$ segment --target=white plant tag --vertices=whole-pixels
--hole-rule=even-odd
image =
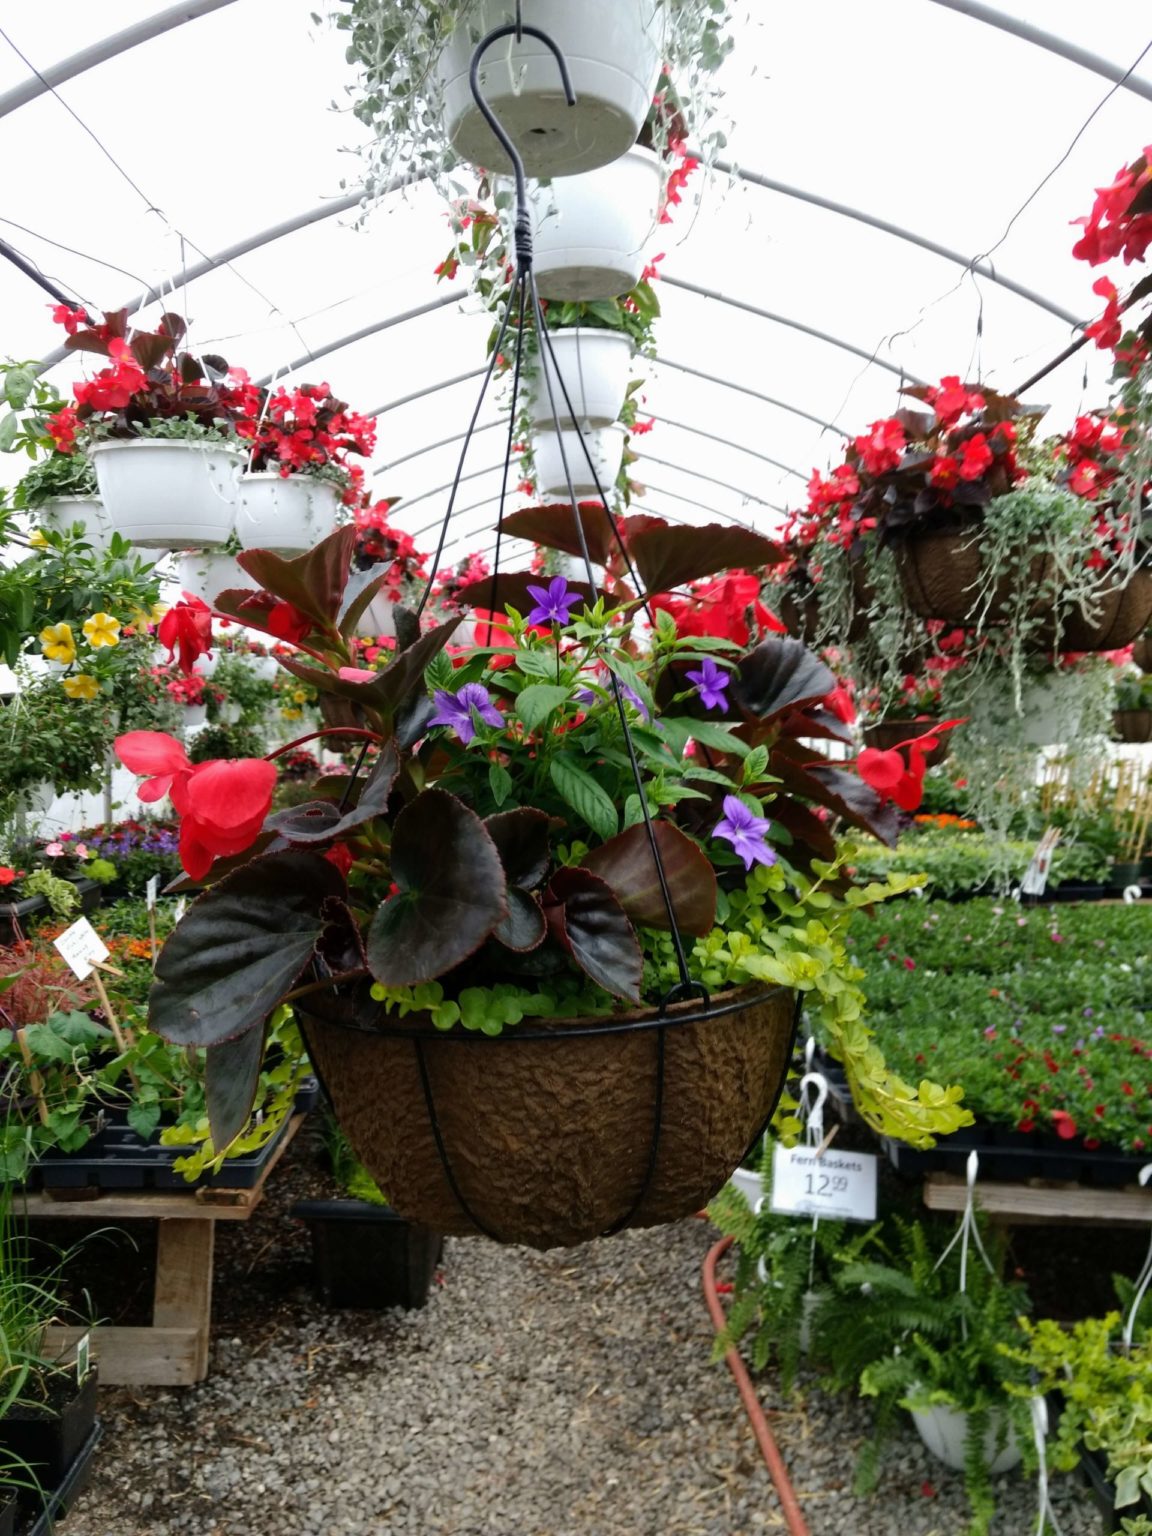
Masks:
[[[1059,829],[1050,827],[1043,834],[1021,881],[1020,889],[1023,894],[1029,896],[1042,896],[1046,888],[1053,855],[1061,834]]]
[[[777,1144],[774,1149],[770,1209],[776,1213],[870,1222],[875,1220],[877,1208],[877,1156],[869,1153],[828,1150],[818,1157],[814,1148],[803,1146],[787,1148]]]
[[[174,917],[175,923],[179,923],[184,915],[187,905],[187,897],[180,897],[177,901],[174,910]]]
[[[146,905],[148,911],[154,911],[156,907],[158,894],[159,875],[154,875],[147,881],[146,888]]]
[[[78,1384],[83,1384],[90,1371],[90,1333],[85,1333],[78,1341],[76,1347],[76,1372]]]
[[[94,963],[102,963],[109,958],[109,951],[86,917],[82,917],[63,932],[52,942],[79,980],[86,980],[92,973]]]

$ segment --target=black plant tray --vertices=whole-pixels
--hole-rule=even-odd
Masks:
[[[95,1422],[97,1394],[97,1373],[93,1369],[79,1388],[72,1383],[72,1395],[59,1406],[42,1407],[18,1401],[0,1421],[0,1447],[27,1464],[42,1488],[52,1488],[62,1483],[89,1439]],[[26,1510],[41,1503],[35,1488],[17,1489],[17,1502]]]
[[[1040,906],[1054,902],[1092,902],[1104,900],[1112,893],[1107,885],[1101,884],[1066,881],[1053,886],[1049,886],[1041,896],[1021,896],[1021,904],[1028,906]]]
[[[8,1494],[4,1488],[0,1486],[0,1536],[13,1536],[17,1506],[15,1497]]]
[[[255,1153],[229,1158],[219,1171],[189,1182],[172,1165],[195,1150],[192,1146],[161,1146],[158,1131],[147,1142],[126,1125],[112,1124],[97,1133],[81,1151],[75,1154],[48,1152],[37,1166],[41,1185],[45,1190],[94,1188],[108,1190],[161,1189],[179,1190],[206,1187],[245,1189],[257,1186],[264,1168],[292,1123],[289,1115],[278,1134]]]
[[[34,917],[47,910],[47,903],[42,896],[33,896],[20,900],[0,903],[0,947],[15,945],[23,938],[27,936],[24,924],[25,919]]]
[[[334,1308],[383,1309],[397,1306],[410,1309],[423,1307],[442,1251],[442,1234],[405,1220],[390,1208],[356,1200],[304,1200],[293,1205],[291,1214],[308,1225],[312,1239],[314,1278],[326,1304]]]
[[[46,1493],[43,1510],[30,1526],[17,1527],[17,1536],[52,1536],[55,1522],[63,1520],[87,1484],[93,1457],[103,1432],[100,1422],[96,1421],[86,1441],[59,1484]]]
[[[919,1179],[931,1171],[965,1175],[968,1155],[975,1150],[979,1156],[979,1178],[1003,1182],[1023,1182],[1033,1178],[1084,1183],[1101,1187],[1122,1187],[1134,1183],[1147,1158],[1107,1148],[1092,1151],[1059,1143],[1058,1139],[1027,1135],[1000,1126],[974,1125],[940,1138],[932,1149],[920,1150],[884,1137],[883,1144],[891,1165],[901,1175]]]
[[[1138,1501],[1118,1509],[1115,1504],[1115,1485],[1109,1481],[1106,1471],[1107,1461],[1103,1452],[1091,1451],[1081,1444],[1080,1451],[1080,1469],[1092,1492],[1095,1501],[1102,1515],[1102,1531],[1108,1536],[1120,1530],[1122,1519],[1143,1515],[1152,1520],[1152,1497],[1142,1493]]]
[[[294,1103],[294,1113],[299,1114],[308,1112],[315,1108],[320,1099],[321,1093],[319,1081],[315,1076],[310,1076],[302,1081],[297,1091]]]

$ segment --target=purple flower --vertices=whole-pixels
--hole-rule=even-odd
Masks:
[[[466,746],[475,737],[476,725],[473,713],[484,723],[498,727],[503,725],[503,718],[493,703],[487,690],[480,683],[466,683],[456,694],[442,690],[436,690],[432,699],[438,710],[428,725],[442,725],[451,728]]]
[[[743,861],[746,870],[750,870],[755,861],[769,866],[776,862],[776,852],[767,845],[766,836],[770,824],[768,820],[756,815],[737,795],[726,795],[723,803],[724,817],[713,829],[713,836],[722,838],[731,842],[737,854]]]
[[[730,681],[729,674],[717,665],[711,657],[705,657],[699,670],[685,673],[687,680],[695,684],[702,703],[707,709],[720,708],[725,714],[730,706],[724,691],[728,688]]]
[[[1061,1035],[1065,1033],[1067,1029],[1067,1025],[1063,1024],[1053,1024],[1051,1027],[1051,1033]]]
[[[570,623],[570,610],[581,600],[578,594],[569,590],[567,581],[562,575],[551,580],[547,587],[531,584],[527,585],[527,591],[535,601],[536,605],[528,615],[528,624],[535,625],[554,623],[562,626]]]
[[[627,685],[618,679],[618,684],[621,696],[625,701],[632,704],[646,723],[650,721],[649,712],[638,694]],[[577,701],[594,705],[603,701],[591,688],[582,688],[577,690],[574,696]],[[610,683],[605,685],[610,689]],[[657,726],[661,728],[658,721]]]

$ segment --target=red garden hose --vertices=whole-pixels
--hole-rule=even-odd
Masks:
[[[725,1360],[735,1380],[756,1439],[776,1489],[791,1536],[811,1536],[778,1447],[773,1436],[743,1360],[736,1347],[726,1352]],[[721,1239],[710,1249],[704,1261],[702,1275],[703,1290],[714,1327],[718,1335],[726,1325],[726,1315],[717,1291],[716,1276],[716,1263],[732,1244],[733,1240],[730,1236]]]

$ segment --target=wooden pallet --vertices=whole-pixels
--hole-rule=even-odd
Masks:
[[[151,1326],[97,1326],[93,1332],[93,1348],[104,1384],[182,1386],[205,1380],[208,1370],[215,1229],[217,1221],[247,1221],[262,1199],[266,1181],[305,1118],[298,1114],[291,1121],[262,1171],[258,1184],[250,1189],[209,1188],[157,1191],[84,1193],[84,1198],[68,1198],[70,1191],[41,1191],[24,1197],[20,1206],[31,1220],[73,1220],[101,1224],[137,1220],[158,1220],[158,1240]],[[62,1354],[88,1329],[50,1328],[48,1347]]]
[[[1145,1189],[1134,1185],[1123,1188],[1094,1187],[1068,1182],[1036,1180],[1025,1183],[978,1182],[975,1195],[980,1209],[993,1221],[1008,1225],[1045,1224],[1058,1225],[1149,1224],[1152,1220],[1152,1185]],[[965,1208],[967,1182],[962,1176],[943,1173],[927,1174],[924,1189],[924,1203],[931,1210],[960,1212]]]

